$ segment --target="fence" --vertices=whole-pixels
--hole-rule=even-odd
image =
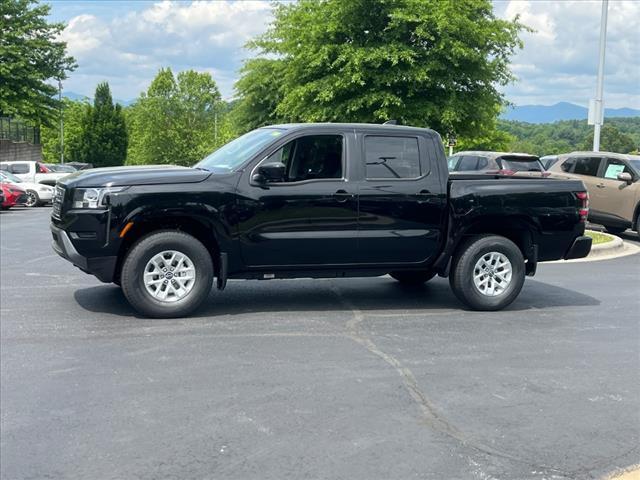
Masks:
[[[36,126],[30,125],[25,121],[13,119],[8,117],[0,117],[0,139],[5,140],[9,140],[15,142],[24,142],[36,145],[40,145],[40,129]]]

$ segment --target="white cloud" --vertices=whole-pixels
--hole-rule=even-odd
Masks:
[[[187,69],[213,72],[224,97],[230,97],[237,70],[247,53],[243,48],[247,41],[265,30],[271,18],[271,4],[260,1],[227,1],[182,3],[165,0],[138,11],[113,16],[109,19],[88,14],[81,14],[70,19],[61,37],[68,42],[69,51],[77,60],[79,67],[65,83],[65,89],[91,95],[97,81],[108,80],[115,96],[124,99],[134,98],[147,87],[159,68],[170,66],[176,71]]]
[[[225,98],[230,98],[242,59],[251,54],[242,48],[248,40],[265,31],[272,18],[272,5],[265,1],[217,1],[138,3],[114,2],[52,3],[53,12],[72,11],[62,38],[68,42],[69,52],[76,57],[79,67],[65,83],[65,89],[92,96],[97,81],[109,80],[115,97],[123,99],[134,98],[146,88],[160,67],[170,66],[176,71],[187,69],[212,72]],[[514,56],[511,69],[520,80],[504,89],[507,99],[517,104],[549,104],[564,100],[586,105],[595,92],[601,0],[493,0],[497,16],[510,19],[519,14],[521,22],[535,29],[535,33],[523,33],[525,48]],[[605,103],[608,107],[640,107],[640,33],[635,24],[640,15],[640,0],[610,0],[606,58]]]
[[[549,104],[565,101],[586,105],[595,94],[599,43],[601,8],[601,1],[541,1],[512,0],[507,2],[495,1],[496,11],[501,17],[510,19],[519,13],[521,22],[535,29],[535,33],[525,33],[522,37],[526,47],[513,58],[512,70],[518,78],[518,82],[505,88],[506,97],[515,104]],[[640,34],[633,21],[640,17],[640,1],[612,0],[609,3],[605,74],[604,100],[607,107],[629,107],[640,108]]]

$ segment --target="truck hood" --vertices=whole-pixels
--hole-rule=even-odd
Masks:
[[[115,167],[99,168],[79,171],[67,176],[58,182],[70,188],[81,187],[96,187],[119,186],[147,185],[193,183],[201,182],[210,176],[212,172],[185,167],[166,165],[159,165],[155,166]]]

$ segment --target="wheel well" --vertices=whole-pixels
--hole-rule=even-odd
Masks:
[[[197,220],[186,218],[182,218],[168,217],[170,218],[156,219],[140,222],[134,222],[133,226],[128,230],[119,249],[114,277],[115,281],[119,281],[122,265],[127,253],[136,242],[141,238],[153,232],[164,230],[177,230],[188,234],[196,238],[206,247],[210,254],[213,262],[215,276],[219,271],[219,255],[220,249],[212,227],[208,227]]]
[[[481,219],[463,233],[465,237],[482,234],[490,234],[502,236],[509,239],[517,245],[526,259],[535,261],[534,243],[534,228],[527,220],[516,217],[501,217],[497,218],[492,217]]]

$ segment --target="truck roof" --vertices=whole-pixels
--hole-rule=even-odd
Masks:
[[[322,129],[322,128],[331,129],[339,128],[340,129],[353,129],[379,130],[380,132],[391,133],[400,131],[408,133],[418,133],[439,136],[437,132],[431,129],[418,127],[401,125],[358,123],[336,123],[327,122],[323,123],[301,123],[279,124],[265,126],[260,128],[271,128],[287,130]]]

